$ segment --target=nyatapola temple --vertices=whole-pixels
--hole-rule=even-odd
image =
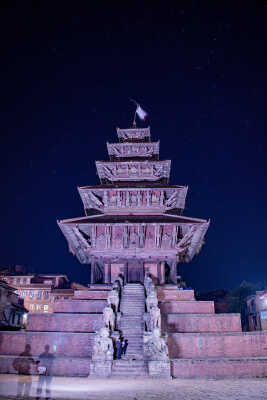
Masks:
[[[125,283],[144,283],[144,277],[148,274],[153,278],[153,282],[157,285],[177,283],[177,265],[181,262],[189,262],[200,250],[209,224],[206,220],[182,216],[187,193],[187,187],[169,184],[171,160],[159,160],[159,141],[155,142],[151,141],[150,128],[142,129],[117,129],[119,143],[106,143],[110,161],[96,161],[97,171],[101,184],[97,186],[85,186],[78,189],[85,209],[86,217],[60,221],[59,225],[68,242],[70,250],[77,256],[80,262],[91,265],[91,283],[113,283],[119,274],[123,274]]]
[[[83,264],[89,264],[85,269],[90,283],[87,288],[76,289],[72,299],[55,300],[53,314],[30,314],[26,330],[18,332],[2,332],[0,340],[0,373],[15,373],[13,365],[14,357],[23,352],[26,344],[30,344],[33,357],[39,355],[48,343],[55,351],[52,374],[66,376],[117,376],[177,377],[224,377],[267,376],[267,335],[263,332],[242,332],[240,314],[215,314],[213,301],[196,301],[192,289],[182,288],[177,279],[180,263],[191,261],[201,250],[209,224],[207,220],[183,215],[188,187],[169,184],[171,160],[159,160],[159,141],[151,141],[150,128],[133,128],[129,129],[117,129],[118,143],[107,143],[109,161],[96,161],[97,172],[100,180],[100,185],[79,187],[78,190],[84,206],[86,216],[58,221],[59,226],[67,241],[70,252]],[[125,354],[121,354],[116,344],[119,338],[126,340],[128,345]]]

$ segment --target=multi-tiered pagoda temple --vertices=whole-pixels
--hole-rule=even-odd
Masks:
[[[57,352],[52,369],[52,375],[72,376],[153,377],[169,378],[200,377],[267,377],[267,332],[242,332],[240,314],[216,314],[213,301],[196,301],[193,290],[188,289],[182,290],[177,284],[177,265],[184,261],[188,263],[201,248],[209,221],[182,216],[188,187],[169,185],[170,161],[159,161],[159,142],[150,142],[150,128],[140,129],[117,129],[119,143],[107,143],[110,162],[96,161],[100,185],[80,187],[79,192],[83,202],[86,216],[58,222],[73,254],[84,264],[91,264],[91,285],[87,288],[76,288],[71,299],[55,300],[53,314],[30,314],[26,330],[19,332],[0,332],[0,373],[14,373],[14,358],[23,352],[26,344],[31,343],[33,356],[38,356],[47,344],[56,346]],[[128,341],[127,353],[119,360],[113,343],[119,336]]]
[[[97,172],[100,180],[100,185],[79,187],[78,189],[84,206],[86,216],[59,221],[58,224],[68,242],[70,251],[75,254],[81,263],[91,265],[91,283],[112,283],[119,274],[123,274],[126,283],[143,282],[145,274],[150,274],[157,284],[171,283],[175,284],[177,280],[177,265],[182,262],[189,262],[200,250],[209,224],[206,220],[182,216],[187,193],[187,186],[169,185],[171,160],[159,160],[159,141],[151,142],[150,128],[117,129],[118,143],[106,143],[110,161],[96,161]]]

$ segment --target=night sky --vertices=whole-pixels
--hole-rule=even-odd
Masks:
[[[1,144],[1,241],[0,266],[22,264],[39,273],[66,273],[72,281],[89,283],[89,269],[69,253],[66,241],[56,224],[56,220],[84,215],[82,203],[77,192],[77,186],[99,184],[94,159],[107,159],[106,142],[116,141],[116,127],[125,128],[131,127],[135,107],[128,99],[135,98],[149,114],[148,123],[138,122],[139,127],[150,125],[153,139],[161,141],[161,159],[172,159],[171,184],[190,185],[184,215],[212,220],[201,252],[191,263],[181,265],[181,273],[189,285],[200,291],[236,287],[241,281],[262,282],[266,280],[267,255],[266,228],[267,215],[266,102],[266,78],[267,2],[228,2],[213,1],[201,2],[187,0],[172,8],[168,2],[160,2],[161,6],[146,8],[143,2],[125,2],[125,7],[117,7],[115,3],[98,2],[100,8],[92,8],[90,1],[63,2],[35,1],[9,1],[0,11],[1,49],[0,57],[1,79]]]

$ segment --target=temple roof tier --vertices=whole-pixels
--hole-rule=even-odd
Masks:
[[[118,213],[135,212],[144,212],[148,213],[159,212],[163,213],[172,209],[177,209],[181,212],[185,207],[185,203],[188,187],[171,187],[173,186],[146,188],[141,188],[135,185],[135,188],[118,188],[114,187],[110,188],[106,188],[102,186],[95,187],[82,187],[78,188],[79,193],[83,203],[84,209],[88,210],[93,209],[106,213],[117,211]]]
[[[93,218],[86,217],[81,219],[77,219],[58,221],[58,224],[68,242],[70,251],[77,256],[81,263],[86,263],[90,262],[91,257],[102,257],[106,256],[130,258],[137,255],[140,258],[146,258],[154,256],[165,256],[176,257],[178,261],[182,261],[189,262],[200,250],[204,240],[204,236],[209,226],[209,222],[205,220],[200,220],[186,217],[160,216],[153,216],[153,218],[132,218],[129,216],[117,216],[115,220],[106,216],[97,216]]]
[[[109,154],[111,160],[116,159],[140,158],[155,159],[159,159],[159,147],[160,143],[158,140],[157,142],[127,143],[129,142],[119,143],[107,143],[108,154]]]
[[[114,162],[96,161],[96,166],[98,175],[100,179],[101,183],[121,181],[158,181],[162,180],[168,183],[170,175],[171,160],[166,160],[162,161],[132,161]]]
[[[117,133],[118,137],[121,142],[149,142],[151,138],[150,133],[150,127],[146,127],[148,128],[137,128],[123,129],[117,128]]]

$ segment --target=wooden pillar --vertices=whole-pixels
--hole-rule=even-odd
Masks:
[[[111,266],[110,262],[106,262],[108,263],[104,263],[104,283],[110,284],[111,282]]]
[[[111,264],[109,261],[108,266],[108,283],[111,284]]]
[[[95,263],[93,260],[91,263],[91,279],[90,283],[93,284],[94,282],[94,273]]]
[[[127,261],[125,261],[124,270],[124,283],[125,285],[128,281],[128,268]]]
[[[161,264],[158,260],[157,265],[157,274],[158,284],[161,284],[162,279],[161,272]]]
[[[173,261],[171,265],[170,277],[171,283],[176,284],[177,284],[177,265],[176,261]]]
[[[160,265],[161,265],[162,275],[162,283],[165,284],[166,277],[165,276],[165,262],[161,262]]]

